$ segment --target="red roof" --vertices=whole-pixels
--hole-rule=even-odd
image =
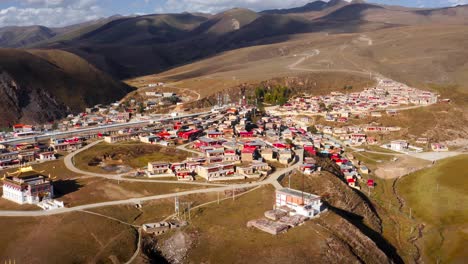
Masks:
[[[355,183],[355,179],[353,178],[349,179],[346,181],[349,183]]]
[[[244,148],[242,151],[242,153],[254,153],[256,149],[257,148]]]
[[[370,179],[367,181],[367,185],[370,187],[373,187],[374,185],[374,180]]]

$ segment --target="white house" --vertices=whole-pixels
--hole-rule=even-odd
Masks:
[[[395,151],[402,151],[407,150],[409,145],[407,141],[405,140],[393,140],[395,141],[391,141],[390,145],[390,149],[394,150]]]
[[[40,153],[39,156],[38,160],[40,161],[55,160],[56,158],[54,152],[42,152],[44,153]]]
[[[23,168],[20,168],[17,172],[6,175],[3,181],[3,198],[19,204],[38,204],[39,202],[53,198],[53,186],[48,177],[33,170],[32,167],[27,167]]]
[[[276,201],[275,205],[277,209],[278,208],[284,206],[289,207],[287,208],[292,209],[290,213],[292,215],[300,215],[308,217],[312,217],[320,213],[322,208],[322,204],[320,196],[308,193],[293,189],[288,188],[284,188],[276,191]]]

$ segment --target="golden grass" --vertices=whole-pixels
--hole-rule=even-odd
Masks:
[[[20,263],[108,263],[114,260],[118,262],[125,262],[131,257],[136,248],[137,233],[134,228],[102,217],[79,212],[54,216],[31,218],[0,218],[0,224],[2,228],[2,238],[0,244],[0,253],[2,261],[10,259]]]
[[[462,176],[464,171],[468,171],[468,155],[462,155],[437,162],[434,167],[417,172],[402,179],[398,186],[398,190],[404,198],[406,202],[405,210],[411,209],[416,219],[426,224],[422,243],[424,247],[425,259],[430,262],[437,262],[438,260],[447,263],[460,262],[467,257],[466,252],[462,245],[467,244],[468,200],[468,196],[466,192],[468,188],[468,180]]]

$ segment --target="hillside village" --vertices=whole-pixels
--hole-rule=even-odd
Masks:
[[[90,141],[101,140],[109,144],[131,141],[159,145],[163,147],[176,147],[193,154],[193,156],[175,163],[163,162],[157,160],[149,162],[147,166],[136,170],[136,175],[140,177],[158,178],[173,177],[180,181],[193,181],[198,177],[208,182],[251,179],[256,180],[264,179],[280,166],[288,167],[299,161],[301,165],[298,169],[307,175],[321,169],[314,157],[331,159],[339,169],[344,181],[352,188],[360,189],[363,174],[369,174],[369,169],[344,150],[348,147],[355,150],[358,146],[383,144],[382,147],[400,153],[423,152],[423,147],[412,146],[405,140],[395,140],[388,142],[378,142],[375,133],[389,133],[400,131],[401,127],[385,127],[369,124],[334,127],[335,123],[346,123],[354,118],[361,119],[371,116],[379,117],[384,113],[391,116],[408,107],[420,107],[440,102],[437,94],[420,90],[386,79],[380,79],[376,87],[366,89],[361,92],[344,93],[336,92],[323,96],[296,96],[280,107],[267,107],[266,112],[262,112],[254,106],[247,106],[245,100],[240,100],[240,105],[214,109],[210,112],[185,115],[174,113],[169,116],[136,114],[132,110],[118,111],[119,104],[111,106],[98,106],[76,116],[71,116],[60,124],[57,131],[77,136],[54,138],[54,132],[36,131],[33,126],[20,124],[14,126],[13,137],[4,137],[5,143],[1,145],[0,165],[5,168],[54,160],[62,153],[77,151]],[[9,139],[17,140],[30,135],[35,139],[40,135],[47,136],[49,140],[9,143]],[[312,116],[322,116],[329,125],[313,124]],[[431,143],[432,151],[448,151],[444,145],[437,143]],[[297,157],[297,149],[302,149],[305,156]],[[121,125],[129,124],[127,128],[112,127],[116,124]],[[420,143],[428,144],[427,139],[419,139]],[[372,185],[374,181],[370,180],[366,184]]]

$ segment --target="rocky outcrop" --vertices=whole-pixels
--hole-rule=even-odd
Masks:
[[[69,109],[64,105],[56,100],[53,96],[43,89],[31,89],[31,87],[25,87],[18,84],[9,73],[4,71],[0,73],[0,109],[2,112],[2,126],[8,126],[15,122],[22,121],[28,123],[44,122],[63,117],[69,112]]]
[[[92,106],[99,103],[108,103],[120,99],[129,92],[131,88],[101,72],[79,57],[64,51],[31,51],[7,49],[0,49],[0,109],[2,114],[0,118],[0,127],[6,127],[17,122],[23,122],[37,124],[48,122],[64,117],[68,114],[83,111],[85,107]]]
[[[378,264],[389,263],[393,263],[393,260],[386,255],[371,238],[368,237],[355,226],[344,218],[330,211],[327,216],[319,219],[317,221],[319,225],[325,228],[334,235],[334,238],[328,240],[327,243],[329,249],[324,257],[328,263],[374,263]],[[350,258],[349,253],[351,253],[353,257]],[[349,251],[343,250],[345,247]]]

